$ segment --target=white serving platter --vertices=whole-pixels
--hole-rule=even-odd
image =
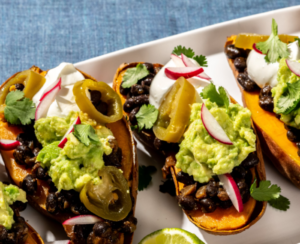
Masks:
[[[76,64],[77,68],[91,75],[99,80],[111,83],[114,75],[119,65],[124,62],[132,62],[141,61],[164,64],[169,60],[170,54],[175,46],[180,45],[193,48],[196,54],[207,55],[209,67],[205,70],[213,79],[216,84],[224,86],[235,99],[241,104],[241,95],[223,52],[223,48],[227,36],[243,32],[267,34],[271,33],[271,19],[275,18],[279,27],[279,33],[295,34],[300,35],[300,6],[297,6],[238,19],[203,28],[136,46],[87,60]],[[284,243],[291,244],[300,242],[300,190],[293,185],[276,171],[270,162],[266,159],[266,165],[267,178],[274,184],[278,184],[282,190],[282,194],[291,200],[291,208],[286,212],[278,211],[269,206],[264,215],[255,225],[240,234],[228,236],[215,236],[200,230],[189,221],[178,206],[175,197],[159,192],[159,186],[163,181],[160,169],[164,162],[163,158],[152,151],[146,149],[138,142],[138,159],[140,165],[155,165],[158,170],[154,175],[151,185],[145,190],[138,194],[136,213],[138,224],[133,243],[137,244],[144,236],[158,229],[170,227],[179,227],[194,233],[205,242],[210,244],[225,243],[237,244],[244,243],[280,244]],[[66,239],[66,236],[60,224],[50,220],[30,207],[21,213],[40,234],[45,242],[52,242]],[[0,167],[0,180],[7,179],[3,163]]]

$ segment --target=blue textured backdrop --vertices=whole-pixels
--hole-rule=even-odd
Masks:
[[[51,0],[0,0],[0,53],[0,83],[16,72],[27,69],[33,65],[46,69],[53,67],[64,61],[73,62],[73,63],[131,46],[205,26],[241,17],[300,4],[299,0],[205,0],[188,0],[184,1],[176,0],[135,0]]]

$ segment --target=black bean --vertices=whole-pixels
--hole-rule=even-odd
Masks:
[[[218,193],[217,196],[221,201],[225,201],[229,200],[229,197],[227,193],[224,188],[219,187]]]
[[[135,103],[138,107],[139,106],[146,104],[149,104],[149,95],[140,95],[136,97],[135,98]]]
[[[32,176],[34,175],[28,174],[23,180],[21,184],[22,189],[25,191],[26,191],[27,194],[32,195],[36,192],[37,188],[37,180]]]
[[[75,225],[74,227],[73,225],[73,230],[74,236],[72,238],[73,243],[76,244],[85,244],[88,237],[92,231],[92,229],[93,225]]]
[[[17,137],[16,139],[22,143],[22,144],[27,145],[30,143],[28,142],[34,141],[36,140],[34,132],[32,135],[29,131],[28,133],[23,132],[25,133],[20,133]]]
[[[98,222],[94,224],[93,228],[93,232],[94,232],[96,236],[106,238],[110,236],[112,232],[112,229],[110,225],[106,222]]]
[[[167,193],[171,195],[172,196],[176,196],[176,191],[173,179],[171,178],[172,179],[167,179],[162,183],[164,184],[159,185],[159,191],[163,193]]]
[[[72,203],[76,202],[79,197],[79,193],[74,190],[70,190],[66,191],[67,190],[61,190],[61,194],[63,194],[70,203]]]
[[[21,83],[17,83],[16,85],[15,83],[15,88],[18,90],[23,91],[24,87],[25,88],[23,84]]]
[[[287,133],[287,138],[292,142],[296,142],[300,140],[298,139],[300,139],[298,134],[293,130],[288,130]]]
[[[144,94],[149,94],[149,87],[144,85],[134,84],[131,88],[130,93],[134,96],[136,96]]]
[[[27,202],[24,203],[20,201],[17,201],[13,203],[12,208],[15,209],[16,209],[21,212],[21,211],[25,210],[27,206]]]
[[[259,160],[256,154],[254,153],[250,153],[247,157],[241,164],[245,169],[249,169],[255,166],[259,163]]]
[[[15,234],[15,238],[17,243],[24,243],[26,240],[28,236],[28,228],[25,222],[24,218],[20,217],[19,216],[16,220],[16,221],[12,226],[12,232],[16,233]]]
[[[2,241],[5,241],[7,237],[8,233],[7,234],[7,230],[4,226],[0,225],[0,242],[5,243]]]
[[[137,219],[133,216],[132,215],[128,217],[123,221],[122,220],[122,224],[118,229],[118,231],[122,233],[133,233],[135,231],[137,223]]]
[[[272,97],[272,87],[269,85],[265,86],[260,90],[259,98],[266,97],[264,96]]]
[[[232,44],[225,47],[225,54],[226,54],[228,58],[233,59],[237,58],[238,57],[245,57],[247,56],[247,52],[243,49],[237,48]]]
[[[177,181],[178,181],[186,185],[190,185],[195,183],[194,179],[193,178],[193,177],[188,174],[181,171],[177,173],[176,177]]]
[[[96,107],[97,110],[104,115],[107,115],[108,113],[108,104],[106,102],[100,101],[98,105]]]
[[[2,243],[9,244],[16,244],[16,242],[15,233],[8,233],[7,236],[6,240]]]
[[[233,177],[234,178],[244,178],[246,177],[246,173],[247,173],[244,167],[240,165],[240,166],[234,168],[231,174]]]
[[[213,197],[217,196],[219,187],[219,185],[216,181],[212,180],[211,179],[207,185],[206,190],[207,195],[211,197]]]
[[[55,193],[51,193],[47,196],[46,203],[46,210],[50,213],[56,213],[58,210],[58,204],[57,195],[56,197]]]
[[[138,107],[134,108],[130,113],[129,116],[129,120],[131,124],[132,125],[136,125],[137,123],[136,115],[138,112],[140,108]]]
[[[77,202],[72,203],[71,208],[71,210],[74,214],[79,215],[88,214],[89,212],[85,206],[84,206],[82,202],[77,201]]]
[[[30,158],[34,156],[31,150],[28,146],[24,145],[21,145],[17,146],[17,147],[13,153],[13,155],[17,163],[22,165],[26,163],[25,162],[26,158]]]
[[[47,170],[46,171],[43,167],[39,166],[36,170],[36,177],[41,180],[46,180],[48,179],[48,175]]]
[[[38,154],[40,150],[39,148],[34,148],[32,152],[33,152],[34,156],[38,156]]]
[[[91,96],[91,100],[92,104],[96,107],[101,101],[101,95],[102,95],[100,91],[94,90],[89,90]]]
[[[122,158],[122,150],[123,149],[119,148],[117,150],[112,152],[111,154],[107,155],[104,154],[103,157],[104,163],[105,161],[105,166],[110,166],[121,167],[122,165],[121,166]]]
[[[130,91],[130,87],[128,88],[123,88],[123,86],[122,88],[123,80],[120,86],[119,90],[121,94],[126,96]]]
[[[240,73],[237,78],[237,80],[241,86],[242,86],[244,90],[249,91],[253,91],[257,89],[258,87],[254,81],[250,79],[248,75],[244,73]]]
[[[135,100],[134,98],[130,98],[126,100],[123,106],[123,110],[128,113],[132,111],[136,106]]]
[[[143,63],[143,65],[147,68],[150,73],[154,73],[154,67],[152,63]]]
[[[183,196],[179,195],[178,194],[177,199],[179,206],[185,210],[196,210],[197,208],[197,204],[193,196]]]
[[[201,207],[201,211],[205,213],[215,212],[213,211],[215,211],[217,206],[215,202],[210,198],[204,198],[200,200],[199,199],[199,203]]]
[[[245,180],[243,179],[239,179],[241,180],[237,180],[236,183],[239,189],[242,199],[243,203],[247,202],[249,199],[250,195],[250,191],[248,186]]]
[[[245,70],[243,69],[245,69],[247,65],[246,64],[246,59],[243,57],[237,57],[236,59],[235,57],[234,64],[235,68],[239,71],[241,72]]]
[[[272,112],[274,110],[274,106],[273,99],[272,97],[264,96],[266,97],[262,97],[260,100],[259,98],[259,104],[261,108],[267,111]]]
[[[149,88],[154,78],[154,76],[152,75],[148,75],[147,77],[142,79],[141,84],[144,86],[148,86]]]
[[[232,200],[228,200],[226,201],[220,201],[219,206],[224,209],[226,209],[232,206],[233,205],[231,201]]]

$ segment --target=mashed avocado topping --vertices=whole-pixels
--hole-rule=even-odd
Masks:
[[[251,152],[256,151],[256,136],[251,128],[251,112],[246,108],[244,108],[238,104],[229,103],[228,110],[223,106],[218,106],[215,102],[211,102],[209,99],[205,101],[205,105],[224,130],[234,145],[228,145],[220,143],[209,135],[204,126],[201,119],[201,109],[202,103],[196,103],[192,105],[192,107],[189,126],[180,145],[180,149],[176,156],[177,162],[176,167],[193,176],[195,181],[202,183],[207,182],[212,176],[231,172],[233,168],[241,164],[241,163]]]
[[[300,102],[300,95],[299,91],[300,87],[300,77],[296,76],[289,68],[286,63],[286,59],[282,58],[279,63],[279,69],[277,75],[278,85],[272,89],[272,95],[274,98],[274,112],[281,115],[281,120],[285,123],[296,128],[300,129],[300,110],[299,106]]]
[[[91,180],[95,183],[99,182],[98,172],[104,165],[103,154],[109,155],[112,151],[112,149],[108,141],[113,135],[109,129],[103,126],[99,125],[94,121],[89,119],[86,114],[80,113],[81,123],[86,125],[90,125],[92,130],[94,130],[99,140],[92,141],[87,145],[83,143],[71,132],[67,137],[68,140],[63,149],[58,147],[59,142],[65,133],[61,133],[60,129],[56,127],[46,130],[45,134],[46,140],[44,137],[43,128],[49,126],[53,121],[57,121],[58,117],[49,117],[41,119],[36,122],[35,128],[36,134],[39,134],[39,142],[43,141],[45,145],[38,155],[37,161],[41,163],[41,166],[48,169],[48,173],[58,190],[69,190],[73,189],[79,192],[85,184]],[[66,118],[59,118],[61,120],[65,120],[65,123],[72,125],[73,120],[69,118],[75,118],[74,113],[72,113]],[[54,140],[53,140],[58,134],[63,135]],[[57,134],[54,136],[49,134]]]
[[[12,204],[17,201],[27,202],[26,197],[26,193],[21,189],[13,185],[6,185],[1,182],[0,183],[0,225],[3,225],[6,229],[10,230],[14,221],[13,217],[14,213],[12,209],[11,209],[9,205],[13,205]]]

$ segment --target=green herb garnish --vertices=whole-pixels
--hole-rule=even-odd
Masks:
[[[136,117],[138,124],[138,126],[140,130],[143,128],[147,129],[151,129],[156,121],[158,116],[158,109],[156,109],[153,105],[147,104],[149,105],[144,104],[139,110],[137,114],[136,113]]]
[[[138,190],[141,191],[147,188],[150,183],[152,179],[152,177],[151,175],[155,173],[158,170],[153,166],[146,166],[143,165],[139,166],[139,179]]]
[[[31,120],[35,118],[35,110],[36,112],[35,104],[29,99],[25,97],[24,98],[24,93],[22,91],[16,90],[17,91],[12,91],[7,94],[5,101],[6,106],[4,110],[4,114],[5,118],[10,124],[19,125],[19,124],[26,125],[31,123]]]
[[[271,185],[271,181],[260,181],[259,187],[256,187],[256,179],[255,179],[250,188],[250,193],[253,198],[258,201],[268,201],[271,206],[275,208],[280,210],[285,211],[289,208],[290,202],[289,200],[281,195],[280,196],[281,188],[275,184]]]
[[[287,44],[281,41],[278,36],[278,26],[275,20],[273,18],[272,20],[272,32],[269,38],[264,42],[260,42],[256,44],[256,48],[258,48],[264,54],[266,54],[265,59],[267,63],[274,63],[278,61],[279,59],[288,57],[289,55],[289,50]]]
[[[295,38],[295,41],[298,41],[298,45],[300,48],[300,38]]]
[[[300,102],[300,80],[297,81],[293,83],[286,83],[286,91],[282,94],[278,100],[277,105],[276,105],[278,109],[277,109],[276,113],[281,114],[288,114],[292,112],[293,110],[297,108]]]
[[[143,64],[139,63],[136,67],[130,68],[127,69],[123,77],[122,87],[125,88],[129,88],[133,85],[135,84],[141,79],[149,75],[149,72],[147,68]]]
[[[230,103],[228,96],[224,88],[220,86],[217,93],[216,86],[212,83],[211,83],[205,87],[200,95],[201,95],[203,99],[210,99],[211,102],[215,102],[218,106],[224,106],[227,108],[229,107],[229,103]]]
[[[90,125],[80,124],[76,125],[74,125],[74,131],[73,133],[77,138],[80,142],[87,146],[89,146],[91,142],[99,142],[99,138],[95,132],[94,128]]]
[[[175,47],[172,53],[179,56],[179,55],[183,54],[189,58],[193,58],[194,60],[198,62],[199,65],[203,67],[207,67],[207,61],[206,57],[202,55],[198,56],[194,56],[195,54],[193,50],[194,49],[188,48],[188,49],[185,47],[180,45],[176,47]]]

